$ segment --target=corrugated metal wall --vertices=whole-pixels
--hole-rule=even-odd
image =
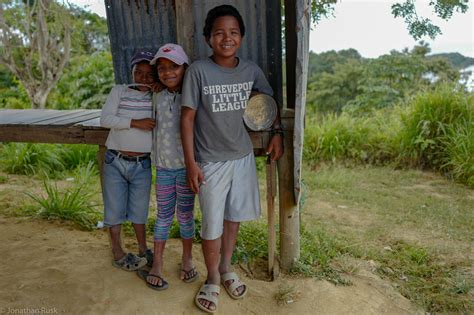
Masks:
[[[263,70],[275,91],[275,97],[282,105],[282,73],[281,24],[280,1],[250,0],[228,1],[214,1],[194,0],[188,12],[193,13],[195,24],[194,53],[192,57],[201,59],[210,55],[211,51],[205,42],[202,34],[205,18],[208,11],[216,5],[225,4],[231,4],[239,10],[244,20],[246,31],[239,53],[242,58],[250,59],[258,64]],[[176,42],[175,1],[167,0],[105,0],[115,74],[116,83],[127,83],[131,80],[129,60],[136,49],[145,48],[156,51],[160,45],[169,42]]]
[[[151,51],[156,51],[160,44],[176,41],[175,23],[175,13],[173,1],[159,0],[105,0],[108,27],[114,67],[115,81],[118,83],[131,83],[131,70],[129,65],[132,55],[139,49],[148,49]]]

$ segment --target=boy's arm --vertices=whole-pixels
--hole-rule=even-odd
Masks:
[[[196,111],[189,107],[183,106],[181,109],[181,136],[185,162],[188,180],[190,187],[194,193],[199,193],[199,188],[204,179],[202,171],[197,164],[195,160],[194,149],[194,123],[195,115]]]
[[[271,139],[268,146],[266,150],[267,155],[270,155],[272,161],[276,161],[280,159],[284,152],[283,141],[283,128],[281,124],[280,113],[279,106],[277,106],[277,116],[275,120],[272,125],[272,134]]]

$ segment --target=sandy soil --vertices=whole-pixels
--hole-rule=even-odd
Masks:
[[[0,269],[0,313],[27,313],[28,309],[53,313],[90,314],[133,314],[137,313],[182,314],[203,314],[194,304],[194,296],[203,280],[203,276],[196,283],[186,284],[178,279],[181,246],[179,240],[169,240],[166,253],[165,277],[170,284],[169,290],[159,291],[150,290],[135,273],[112,268],[107,235],[104,231],[83,232],[66,225],[22,218],[12,218],[0,217],[0,250],[2,254],[2,265]],[[244,300],[233,301],[222,288],[218,314],[418,314],[419,309],[398,293],[390,284],[379,278],[368,270],[362,267],[356,276],[347,276],[354,284],[348,287],[336,286],[328,282],[314,279],[298,279],[282,276],[273,282],[251,279],[240,269],[236,270],[251,289]],[[278,305],[274,296],[283,287],[294,287],[293,292],[300,296],[292,303],[285,305]],[[197,266],[202,275],[205,271],[200,247],[196,244],[194,251]],[[126,238],[125,243],[128,248],[134,250],[134,240]]]

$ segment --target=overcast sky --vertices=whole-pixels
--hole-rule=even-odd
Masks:
[[[417,43],[408,33],[405,23],[401,18],[395,19],[391,14],[391,5],[402,0],[395,1],[389,0],[342,0],[335,5],[335,16],[323,20],[317,25],[313,26],[310,37],[310,49],[315,52],[356,48],[363,57],[375,57],[385,54],[394,49],[401,50],[406,47],[411,48]],[[432,14],[428,5],[429,0],[416,0],[416,6],[420,16],[431,18],[441,29],[443,33],[433,41],[428,38],[423,39],[429,43],[433,53],[446,52],[459,52],[466,56],[474,57],[474,0],[469,0],[469,11],[463,14],[457,13],[447,22],[443,21]],[[68,0],[81,6],[88,5],[90,9],[100,15],[105,17],[105,8],[103,0]]]

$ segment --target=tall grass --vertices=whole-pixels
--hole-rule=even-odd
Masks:
[[[71,145],[36,144],[28,143],[5,143],[0,148],[0,165],[4,171],[12,174],[27,175],[40,175],[49,178],[62,178],[64,172],[76,171],[91,164],[93,168],[97,169],[96,154],[97,156],[97,146],[76,144]]]
[[[0,154],[0,163],[4,171],[13,174],[28,175],[45,174],[52,177],[58,172],[64,170],[64,166],[56,153],[55,145],[23,143],[7,143],[2,146]]]
[[[398,132],[400,125],[396,119],[392,119],[399,109],[395,110],[386,110],[374,111],[372,116],[359,116],[353,117],[349,114],[344,112],[340,115],[328,115],[311,120],[309,125],[305,131],[305,141],[304,158],[308,161],[312,162],[329,161],[333,162],[350,160],[365,163],[381,164],[394,159],[397,153],[394,135]]]
[[[72,144],[66,144],[64,145],[58,146],[58,153],[60,158],[66,169],[71,170],[75,169],[78,167],[85,166],[90,163],[97,164],[97,155],[98,149],[96,145]]]
[[[44,182],[45,196],[39,196],[31,194],[27,194],[38,206],[36,213],[39,217],[49,220],[66,220],[74,222],[82,228],[90,231],[96,224],[100,217],[100,213],[95,209],[95,205],[91,203],[92,193],[87,190],[87,185],[80,183],[69,188],[62,189],[58,188],[57,184],[53,184],[45,180]]]
[[[474,186],[474,96],[455,86],[446,84],[438,86],[435,90],[423,92],[417,95],[406,104],[392,108],[373,111],[370,115],[358,116],[351,116],[347,111],[339,115],[329,115],[311,118],[305,130],[304,159],[314,165],[321,162],[348,161],[358,163],[367,163],[381,165],[393,164],[399,166],[428,168],[439,171],[458,181]]]
[[[452,137],[453,133],[460,128],[463,129],[468,128],[473,122],[474,107],[473,102],[473,98],[464,91],[452,85],[442,85],[432,92],[423,92],[419,94],[410,102],[408,110],[401,118],[403,127],[400,134],[400,156],[407,164],[440,169],[444,165],[449,162],[450,156],[447,147],[452,145],[451,141],[463,141],[463,138]]]

